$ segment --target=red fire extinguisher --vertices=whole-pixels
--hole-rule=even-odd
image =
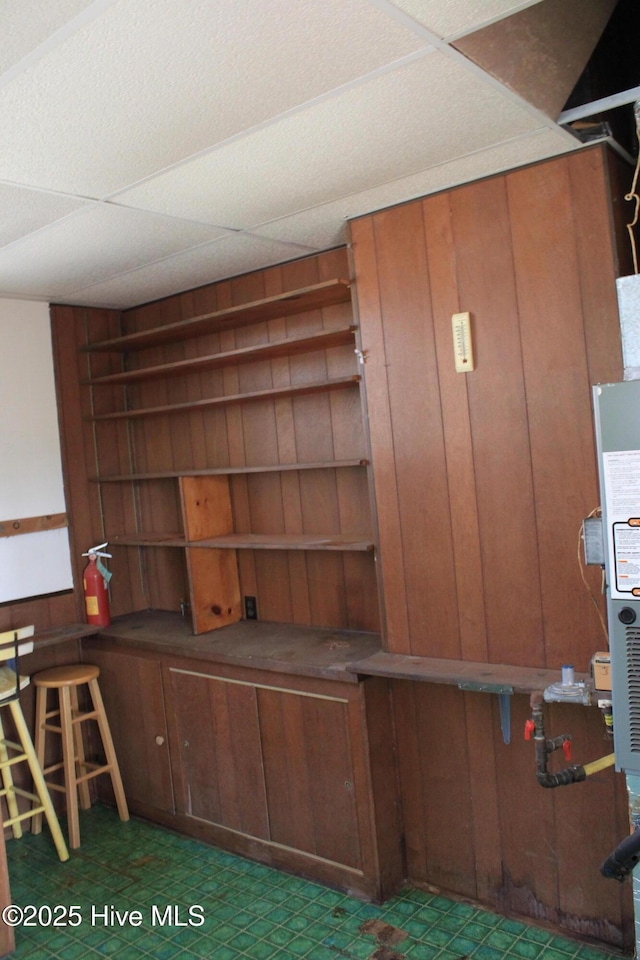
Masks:
[[[111,623],[109,604],[108,585],[112,575],[102,562],[102,557],[111,558],[111,554],[104,552],[104,548],[109,544],[106,542],[95,547],[90,548],[87,553],[83,553],[82,556],[88,557],[89,561],[83,572],[83,582],[87,620],[89,624],[97,626],[107,626]]]

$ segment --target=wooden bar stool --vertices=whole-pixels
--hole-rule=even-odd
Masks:
[[[124,821],[130,819],[112,738],[98,682],[99,668],[88,663],[57,667],[37,673],[32,678],[36,691],[36,724],[35,751],[46,777],[58,770],[64,770],[64,786],[47,780],[48,788],[65,793],[66,799],[69,845],[73,850],[80,846],[78,803],[79,795],[81,809],[86,810],[91,806],[88,780],[106,773],[110,775],[120,819]],[[106,764],[97,764],[86,760],[81,725],[92,718],[97,722],[106,760]],[[44,767],[47,730],[61,735],[63,760],[48,767]],[[78,688],[87,684],[93,709],[82,713],[79,708]],[[48,690],[58,691],[58,707],[50,711],[46,710]],[[32,831],[37,834],[41,827],[41,816],[35,816]],[[59,718],[58,724],[49,722],[54,718]]]
[[[21,690],[29,684],[31,678],[19,676],[18,657],[33,651],[33,642],[20,643],[26,638],[34,635],[34,625],[24,628],[0,633],[0,707],[9,707],[19,742],[9,740],[5,736],[0,708],[0,769],[2,784],[1,794],[5,799],[9,817],[3,820],[3,827],[11,826],[14,839],[22,838],[22,820],[38,817],[40,823],[44,812],[60,861],[69,860],[69,855],[34,746],[25,721],[19,698]],[[27,791],[14,785],[12,767],[25,760],[28,764],[35,792]],[[21,814],[17,802],[18,796],[30,801],[30,809]]]

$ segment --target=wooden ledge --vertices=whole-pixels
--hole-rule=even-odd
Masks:
[[[528,694],[545,688],[561,679],[561,669],[552,670],[548,669],[446,659],[441,659],[377,652],[370,656],[349,664],[347,670],[360,675],[379,676],[398,679],[455,685],[463,689],[483,692]],[[588,674],[575,674],[576,681],[588,680]]]
[[[34,637],[35,649],[65,642],[71,640],[80,639],[91,636],[97,635],[102,628],[83,623],[71,623],[63,626],[40,631],[37,631]]]

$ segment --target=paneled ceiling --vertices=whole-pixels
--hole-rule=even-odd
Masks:
[[[398,202],[581,147],[579,139],[557,123],[556,110],[565,102],[612,10],[611,0],[588,0],[587,8],[599,11],[593,23],[577,31],[574,21],[557,26],[568,35],[553,45],[538,28],[572,7],[584,24],[584,0],[121,0],[0,0],[0,205],[0,296],[123,308],[260,267],[300,257],[344,243],[346,220]],[[518,45],[527,37],[529,57]]]

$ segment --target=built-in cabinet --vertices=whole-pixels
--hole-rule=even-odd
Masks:
[[[147,810],[171,814],[176,809],[170,763],[168,726],[163,693],[162,663],[160,659],[130,652],[125,654],[107,652],[101,642],[86,641],[85,658],[99,667],[101,689],[129,805],[143,805]],[[109,801],[113,799],[110,781],[102,783],[103,778],[98,782],[98,788]]]
[[[129,649],[106,637],[85,643],[85,658],[100,667],[103,693],[128,801],[133,811],[205,840],[369,897],[383,898],[399,885],[403,877],[397,797],[391,745],[371,744],[366,717],[375,704],[372,731],[388,728],[391,706],[387,681],[375,679],[360,681],[344,672],[341,679],[309,677],[180,657],[178,643],[174,652],[155,653]]]

